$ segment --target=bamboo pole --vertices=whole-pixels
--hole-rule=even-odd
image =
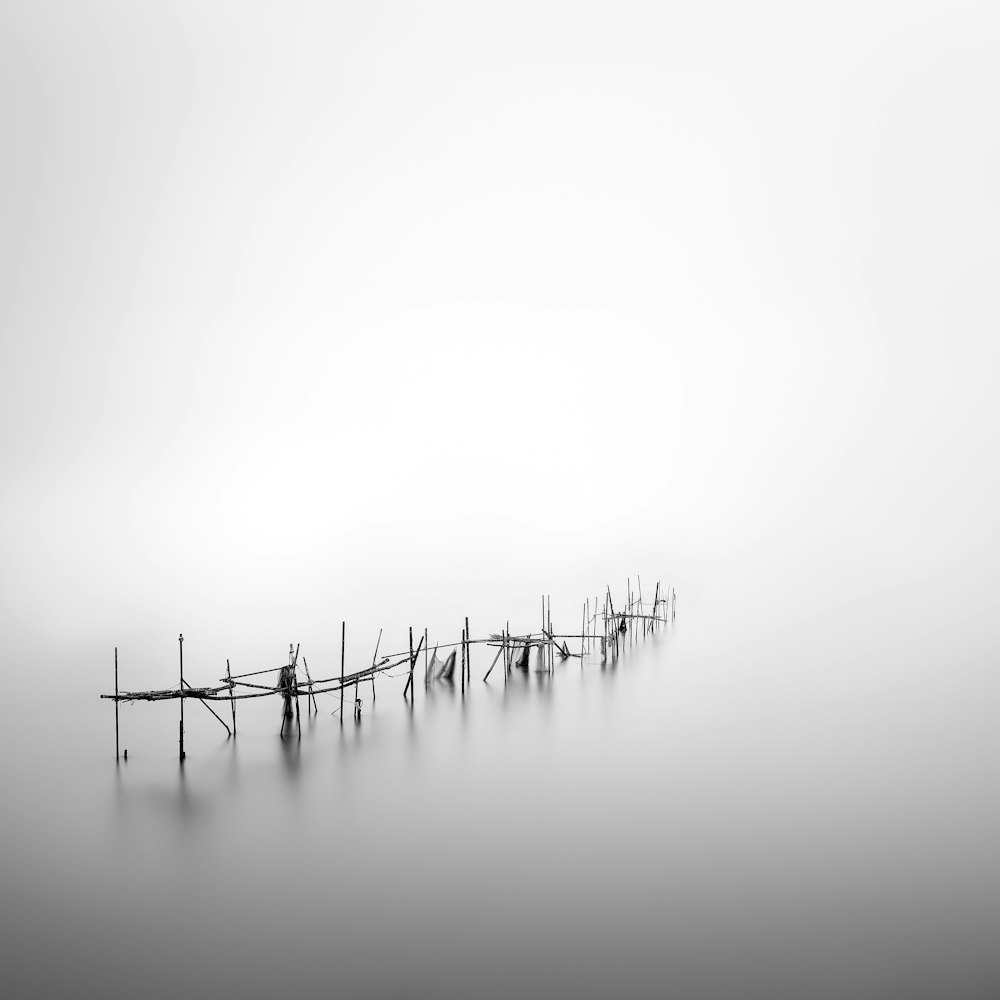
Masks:
[[[346,621],[342,621],[342,646],[341,669],[341,674],[340,679],[341,683],[340,692],[340,722],[343,726],[343,706],[344,698],[343,694],[344,680],[345,647],[346,639]]]
[[[118,675],[118,654],[117,647],[115,647],[114,655],[115,669],[115,719],[116,741],[116,762],[120,761],[119,740],[119,703],[118,696],[119,692]]]
[[[607,598],[607,605],[610,611],[612,625],[613,631],[612,635],[615,649],[615,656],[618,652],[618,639],[619,633],[614,611],[612,598],[610,592],[610,588],[608,585]]]
[[[199,697],[185,680],[183,687],[192,693],[188,697],[196,697],[203,706],[213,714],[216,718],[227,730],[227,734],[232,735],[228,725],[224,721],[211,707],[204,698]]]
[[[415,665],[419,656],[420,650],[424,643],[423,637],[420,641],[415,651],[412,645],[412,625],[410,628],[410,639],[409,674],[406,686],[404,688],[404,701],[409,691],[409,699],[412,707],[414,699],[413,676]]]
[[[180,710],[179,733],[179,759],[182,763],[186,756],[184,748],[184,695],[183,690],[184,686],[183,669],[183,634],[179,634],[179,660],[180,682]]]
[[[627,622],[629,645],[631,648],[633,637],[633,622],[632,618],[633,608],[633,597],[629,578],[627,582]]]
[[[412,687],[414,663],[414,657],[412,637],[412,626],[409,627],[409,674],[406,686],[405,684],[403,695],[405,700],[407,696],[407,691]]]
[[[292,681],[292,686],[295,699],[295,711],[298,735],[301,736],[300,709],[300,704],[297,680],[297,677],[293,670]]]
[[[233,683],[231,678],[230,663],[227,657],[227,677],[229,680],[229,687],[233,726],[233,734],[235,738],[237,729],[236,722],[236,716],[235,701],[233,697],[234,692]]]
[[[471,635],[468,616],[465,616],[465,630],[467,650],[466,657],[466,663],[469,681],[471,686],[471,645],[470,641]]]
[[[313,688],[313,682],[307,664],[306,658],[303,656],[304,669],[307,677],[308,687],[307,710],[311,701],[311,705],[316,714],[318,714],[318,707],[315,700],[315,696]]]
[[[606,659],[607,651],[607,600],[605,599],[602,617],[603,623],[602,654],[602,658]]]
[[[466,660],[466,633],[464,629],[462,631],[461,654],[461,690],[464,696],[465,686]]]
[[[548,651],[548,664],[550,674],[554,669],[554,641],[551,636],[552,632],[551,611],[551,595],[547,595],[548,611],[548,630],[549,634]]]
[[[300,646],[297,643],[291,666],[291,682],[292,690],[295,700],[295,711],[298,735],[301,738],[300,710],[300,706],[297,675],[297,660]]]
[[[500,657],[505,651],[505,647],[502,642],[498,647],[496,655],[483,679],[484,683],[487,680]]]
[[[512,653],[510,639],[509,620],[507,620],[504,634],[507,651],[505,655],[505,688],[508,681],[508,677],[511,670]]]
[[[380,631],[372,661],[372,665],[373,671],[371,675],[373,707],[375,703],[375,675],[374,670],[375,666],[382,633],[382,627]]]

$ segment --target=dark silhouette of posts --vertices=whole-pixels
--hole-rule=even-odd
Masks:
[[[233,726],[233,735],[235,738],[236,732],[236,713],[234,695],[234,687],[231,675],[229,659],[227,657],[227,679],[229,686]]]
[[[340,687],[340,719],[341,725],[343,725],[344,677],[345,650],[346,632],[346,621],[342,621],[342,651],[341,664]]]
[[[179,634],[179,641],[180,700],[179,742],[179,759],[182,763],[186,756],[184,748],[184,688],[183,665],[183,634]]]
[[[414,666],[413,631],[412,625],[409,628],[409,673],[407,683],[404,687],[404,700],[406,700],[408,692],[412,689]]]
[[[120,760],[119,741],[119,702],[118,697],[119,693],[118,672],[118,654],[117,647],[115,647],[115,711],[116,745],[116,762]]]
[[[410,625],[409,634],[409,670],[407,682],[403,691],[404,700],[409,700],[411,708],[414,702],[414,695],[413,678],[415,666],[421,649],[424,645],[424,639],[421,638],[415,651],[413,645],[413,629]]]

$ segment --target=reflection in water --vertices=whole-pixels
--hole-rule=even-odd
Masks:
[[[294,781],[298,781],[301,765],[301,758],[302,740],[300,735],[287,733],[279,738],[282,752],[282,761],[284,765],[284,773]]]
[[[277,739],[273,707],[246,702],[237,738],[228,741],[211,718],[191,720],[184,767],[175,758],[176,721],[153,712],[129,718],[129,762],[118,767],[68,755],[49,776],[59,795],[36,796],[27,776],[11,788],[3,821],[19,862],[2,870],[5,898],[21,902],[3,928],[12,995],[64,995],[76,981],[109,995],[172,997],[192,990],[251,998],[321,992],[325,983],[354,994],[463,996],[656,994],[668,982],[682,995],[747,996],[763,991],[760,969],[784,969],[786,992],[818,970],[840,995],[859,995],[846,975],[875,982],[889,965],[978,985],[994,968],[984,931],[996,929],[1000,885],[987,864],[998,827],[994,806],[977,801],[979,822],[956,833],[922,799],[928,774],[946,778],[969,765],[957,743],[927,751],[925,726],[909,729],[891,703],[880,702],[870,672],[814,649],[815,672],[827,687],[802,685],[802,644],[771,641],[759,660],[746,652],[754,621],[740,619],[738,604],[697,617],[693,602],[687,619],[633,648],[556,664],[554,671],[495,673],[490,683],[417,685],[413,700],[402,699],[403,678],[384,679],[357,721],[348,696],[342,721],[333,698]],[[95,705],[81,746],[107,735]],[[935,921],[943,894],[954,931]],[[941,853],[960,878],[941,883]],[[60,964],[45,963],[40,945],[60,949]],[[884,788],[892,786],[896,813],[884,809]],[[963,794],[951,783],[948,793],[957,810]],[[887,729],[898,752],[886,755]],[[183,963],[162,957],[183,949]]]

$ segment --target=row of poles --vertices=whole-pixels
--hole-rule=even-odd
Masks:
[[[361,680],[370,680],[374,705],[376,675],[406,664],[408,670],[402,697],[412,705],[414,693],[414,672],[420,653],[424,651],[425,689],[442,677],[452,683],[457,656],[460,652],[460,681],[463,695],[467,681],[471,684],[471,646],[479,643],[498,649],[483,679],[485,683],[502,655],[505,685],[513,669],[529,670],[531,648],[538,649],[538,671],[553,672],[557,654],[562,661],[574,656],[582,659],[599,644],[602,658],[619,655],[627,634],[630,647],[636,639],[637,622],[641,624],[643,639],[660,625],[676,619],[676,593],[671,587],[662,592],[658,581],[650,613],[646,613],[639,582],[637,577],[638,592],[633,593],[630,578],[627,583],[625,608],[616,612],[609,586],[603,598],[587,599],[582,606],[582,621],[580,634],[555,634],[551,611],[551,595],[541,595],[541,630],[537,639],[534,634],[512,635],[507,621],[504,630],[485,639],[472,640],[467,616],[464,621],[460,642],[436,646],[431,660],[427,628],[414,648],[414,631],[410,626],[408,652],[378,657],[382,634],[381,629],[370,666],[346,676],[346,621],[342,621],[340,670],[339,677],[312,679],[304,655],[302,659],[308,710],[319,713],[316,693],[340,693],[340,720],[343,725],[345,689],[354,684],[354,719],[360,720],[362,703],[358,691]],[[185,761],[184,701],[191,697],[201,702],[234,738],[237,731],[236,700],[278,695],[283,699],[281,734],[294,716],[300,737],[299,646],[290,646],[287,665],[233,676],[228,658],[225,675],[220,687],[194,688],[184,680],[183,634],[179,635],[179,686],[175,689],[122,693],[119,689],[118,650],[115,646],[115,694],[100,697],[115,700],[116,761],[121,760],[119,713],[120,701],[180,699],[179,742],[179,761]],[[231,707],[232,728],[208,703],[227,700]],[[275,687],[246,680],[276,671],[279,675]],[[570,652],[567,639],[580,639],[580,653]],[[445,662],[437,660],[438,649],[452,649]],[[235,693],[237,687],[251,690]]]

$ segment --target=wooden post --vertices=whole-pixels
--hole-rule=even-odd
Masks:
[[[464,629],[462,630],[461,645],[461,690],[464,695],[465,688],[466,658],[466,633]]]
[[[345,643],[346,641],[346,621],[342,621],[342,651],[341,666],[340,689],[340,720],[342,726],[343,724],[344,682]]]
[[[602,650],[602,657],[606,659],[607,647],[607,602],[605,601],[602,615],[603,627]]]
[[[412,682],[413,670],[413,654],[412,631],[412,626],[410,626],[409,631],[409,675],[407,683],[404,687],[404,699],[406,698],[407,692]]]
[[[301,738],[300,710],[300,706],[297,677],[297,660],[299,652],[299,644],[296,644],[293,655],[290,643],[290,676],[289,680],[291,693],[295,699],[295,712],[298,734]]]
[[[375,703],[375,669],[378,651],[382,633],[382,629],[380,628],[379,636],[377,641],[375,653],[373,654],[371,680],[372,686],[372,694],[373,708]]]
[[[630,578],[627,578],[626,599],[626,621],[628,622],[629,634],[629,638],[631,641],[631,620],[632,606],[631,593]]]
[[[429,661],[428,663],[428,648],[429,644],[428,639],[428,629],[425,627],[424,638],[425,666],[425,689],[429,686],[430,679],[428,676]]]
[[[118,674],[118,658],[117,647],[115,647],[115,713],[116,735],[116,762],[120,760],[119,743],[119,704],[118,697],[119,693]]]
[[[614,653],[617,657],[618,651],[619,631],[616,617],[614,612],[613,603],[610,593],[610,588],[608,585],[607,600],[607,605],[610,611],[612,630],[612,636],[614,644]]]
[[[298,737],[301,737],[300,710],[300,704],[297,680],[297,673],[293,667],[292,676],[292,682],[295,699],[295,708]]]
[[[507,619],[505,633],[504,632],[506,648],[505,659],[505,686],[506,686],[511,667],[511,649],[509,637],[510,632],[509,627],[509,621]]]
[[[554,642],[551,615],[551,595],[548,595],[548,620],[549,642],[548,646],[549,654],[549,673],[553,672],[554,668]]]
[[[186,756],[184,748],[184,692],[183,663],[183,634],[179,634],[179,659],[180,681],[180,710],[179,733],[179,759],[182,763]]]
[[[308,683],[307,710],[309,710],[310,702],[313,711],[318,715],[318,705],[316,704],[314,691],[310,673],[308,667],[306,658],[303,655],[303,663]]]
[[[231,674],[229,659],[227,657],[227,680],[229,685],[233,726],[233,735],[236,736],[236,713],[234,697],[234,689]]]
[[[469,620],[467,616],[465,618],[465,631],[467,651],[466,652],[466,663],[469,681],[471,685],[471,634],[469,628]]]
[[[406,699],[408,690],[411,692],[411,702],[412,700],[412,691],[414,664],[414,652],[412,640],[413,638],[413,630],[411,625],[409,631],[409,676],[403,692],[404,700]]]

